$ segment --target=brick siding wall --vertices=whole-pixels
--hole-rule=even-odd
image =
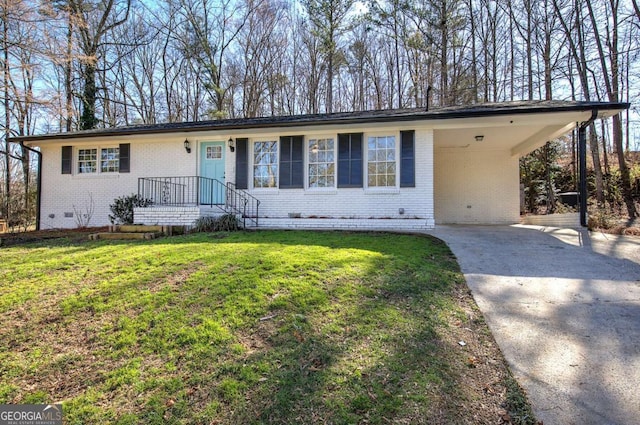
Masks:
[[[186,153],[182,143],[185,137],[180,135],[131,138],[123,137],[113,141],[109,140],[52,144],[43,146],[42,228],[72,228],[77,226],[74,209],[78,212],[90,206],[90,196],[93,200],[94,210],[89,226],[109,225],[109,206],[117,197],[137,193],[138,177],[181,176],[198,175],[198,162],[199,142],[227,140],[228,136],[224,135],[201,134],[188,136],[192,146],[191,154]],[[260,216],[272,218],[287,218],[290,213],[299,213],[304,217],[320,217],[336,219],[420,219],[428,226],[433,226],[433,131],[416,129],[415,138],[416,187],[387,189],[370,188],[319,190],[297,189],[247,190],[260,200]],[[131,143],[131,172],[83,175],[77,173],[77,149],[84,147],[98,147],[115,146],[119,143]],[[73,175],[61,174],[61,148],[64,144],[74,146]],[[160,215],[176,222],[167,224],[182,224],[196,220],[191,212],[165,210]],[[226,180],[233,182],[235,178],[235,155],[226,150]],[[156,216],[139,212],[136,221],[151,224],[159,223],[160,213],[156,210]],[[399,128],[387,128],[383,130],[377,129],[375,134],[395,134],[399,144]],[[242,135],[261,140],[277,139],[278,133],[266,135]],[[366,142],[367,128],[351,128],[338,131],[364,132]],[[170,216],[183,214],[184,218]]]
[[[103,226],[109,224],[110,205],[118,197],[137,193],[138,177],[151,177],[159,175],[196,175],[196,156],[193,150],[191,154],[186,153],[182,144],[184,138],[172,138],[168,140],[153,140],[133,141],[124,137],[111,141],[80,143],[71,140],[67,143],[47,145],[41,147],[43,159],[41,226],[43,229],[52,228],[77,228],[77,218],[74,209],[78,212],[84,211],[91,206],[90,200],[93,199],[94,211],[88,226]],[[131,173],[77,174],[77,149],[85,147],[109,147],[116,146],[120,143],[131,143]],[[73,174],[61,174],[61,148],[64,144],[74,146],[73,157]]]
[[[485,151],[477,149],[435,149],[435,160],[434,179],[436,188],[434,196],[436,224],[511,224],[519,222],[519,162],[517,157],[513,157],[508,150]]]

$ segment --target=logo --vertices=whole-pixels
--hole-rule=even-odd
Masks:
[[[61,404],[51,404],[47,405],[43,404],[29,405],[6,405],[0,405],[0,425],[62,425],[63,410]]]

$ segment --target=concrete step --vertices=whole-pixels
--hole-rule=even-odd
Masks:
[[[90,234],[89,237],[90,240],[100,240],[98,239],[107,240],[145,240],[154,239],[162,234],[158,232],[119,232],[115,233],[111,232],[106,233],[100,233]]]

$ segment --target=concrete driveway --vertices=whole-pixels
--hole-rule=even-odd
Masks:
[[[431,234],[445,241],[456,256],[475,299],[519,383],[527,392],[537,418],[547,424],[640,424],[640,238],[618,237],[579,230],[545,228],[534,226],[439,226]]]

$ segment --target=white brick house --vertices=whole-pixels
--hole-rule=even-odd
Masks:
[[[416,109],[162,124],[12,138],[39,149],[42,154],[42,176],[40,218],[40,228],[69,228],[78,226],[78,214],[83,214],[93,204],[90,226],[108,225],[109,205],[118,197],[135,193],[154,199],[153,207],[136,210],[135,222],[149,224],[191,224],[198,216],[220,212],[226,208],[231,192],[259,200],[259,206],[248,214],[263,227],[431,229],[438,223],[485,224],[517,223],[519,219],[519,158],[550,140],[567,133],[596,114],[600,117],[610,116],[629,106],[624,104],[549,101],[476,105],[427,111]]]

